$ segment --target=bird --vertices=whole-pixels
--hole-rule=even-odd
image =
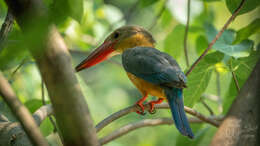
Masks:
[[[122,54],[122,64],[129,78],[132,82],[142,94],[142,98],[135,103],[141,109],[136,113],[143,115],[145,114],[143,101],[144,102],[149,95],[157,97],[157,99],[149,102],[150,107],[149,111],[152,115],[155,112],[154,105],[162,103],[164,100],[168,101],[173,119],[177,129],[181,134],[190,138],[194,138],[194,135],[187,119],[187,117],[184,111],[183,94],[183,89],[187,87],[187,78],[174,58],[168,54],[155,49],[155,41],[151,33],[144,29],[143,27],[130,25],[132,26],[123,26],[117,29],[110,34],[99,47],[95,50],[75,68],[76,72],[89,68],[110,58],[118,54]]]

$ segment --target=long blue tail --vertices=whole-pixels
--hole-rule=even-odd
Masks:
[[[176,88],[170,88],[172,89],[166,88],[165,91],[165,93],[167,97],[171,111],[176,127],[182,135],[187,136],[190,138],[193,138],[194,136],[188,122],[187,118],[185,114],[183,100],[183,93],[182,89]]]

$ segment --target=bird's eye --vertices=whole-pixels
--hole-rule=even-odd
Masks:
[[[115,32],[113,37],[115,38],[115,39],[119,37],[119,33],[117,32]]]

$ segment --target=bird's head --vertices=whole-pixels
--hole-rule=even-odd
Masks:
[[[144,29],[138,26],[124,26],[117,29],[108,36],[105,40],[102,45],[101,45],[96,49],[84,60],[75,68],[77,72],[95,65],[117,54],[119,54],[123,52],[127,49],[132,48],[139,46],[148,47],[154,47],[154,45],[155,41],[150,33]]]

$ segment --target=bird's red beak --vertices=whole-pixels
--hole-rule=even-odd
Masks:
[[[75,68],[77,72],[78,72],[86,68],[88,68],[102,62],[103,61],[107,59],[108,59],[111,54],[111,53],[115,51],[114,48],[114,46],[116,42],[106,41],[101,45],[101,46],[96,49],[84,60]]]

